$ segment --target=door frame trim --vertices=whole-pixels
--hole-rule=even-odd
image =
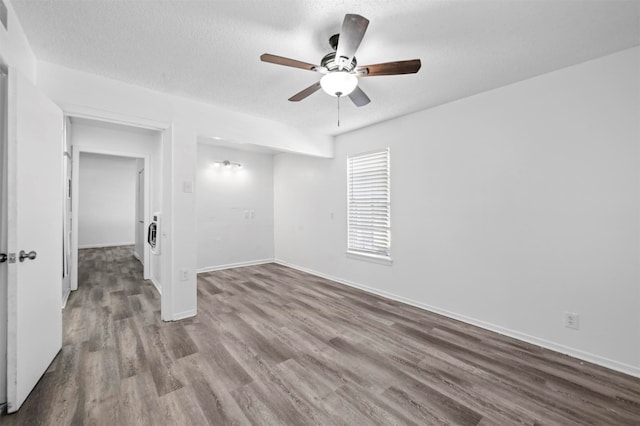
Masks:
[[[132,151],[119,151],[80,145],[72,145],[72,227],[71,250],[72,261],[71,264],[71,278],[70,289],[73,291],[78,289],[78,220],[79,198],[79,162],[81,153],[98,154],[129,158],[142,159],[144,166],[144,230],[149,226],[150,202],[150,191],[149,154]],[[151,277],[150,262],[150,249],[145,243],[143,257],[143,279],[147,280]]]
[[[163,248],[161,264],[162,289],[161,300],[161,317],[163,321],[172,321],[176,320],[173,313],[173,239],[171,239],[173,211],[172,199],[173,175],[172,155],[174,147],[173,122],[155,120],[142,117],[118,113],[71,103],[58,103],[66,117],[74,118],[82,118],[155,130],[161,133],[161,147],[160,174],[161,210],[163,214],[163,223],[162,242]]]
[[[8,211],[6,202],[8,188],[7,175],[8,157],[7,159],[8,142],[8,71],[7,67],[2,64],[0,58],[0,112],[0,151],[4,152],[0,156],[0,172],[3,176],[0,179],[0,236],[3,240],[3,244],[0,244],[0,248],[4,251],[8,249],[7,231],[8,229]],[[0,307],[0,354],[3,358],[0,361],[0,410],[4,410],[4,407],[7,403],[7,389],[6,385],[7,377],[7,364],[6,359],[8,339],[8,317],[8,307],[7,303],[8,295],[8,265],[7,262],[0,264],[0,303],[3,303]]]

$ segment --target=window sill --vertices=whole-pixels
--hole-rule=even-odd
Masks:
[[[383,256],[364,253],[351,251],[347,251],[346,254],[348,258],[370,262],[379,264],[384,265],[390,266],[394,263],[390,257]]]

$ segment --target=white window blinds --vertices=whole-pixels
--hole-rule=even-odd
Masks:
[[[390,258],[390,158],[389,147],[384,150],[348,157],[347,171],[348,217],[348,252]]]

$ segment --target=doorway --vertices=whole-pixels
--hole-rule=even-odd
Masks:
[[[149,280],[151,273],[149,248],[144,244],[137,245],[137,223],[136,206],[141,205],[142,228],[146,229],[146,218],[150,216],[149,200],[147,196],[149,189],[143,187],[140,195],[142,199],[137,200],[137,164],[143,164],[143,173],[149,158],[118,152],[84,148],[74,149],[74,171],[72,181],[75,195],[72,200],[72,222],[73,226],[71,248],[72,254],[77,260],[79,249],[133,245],[142,247],[138,257],[143,266],[143,278]],[[71,277],[71,289],[75,291],[78,287],[77,261],[75,261]]]
[[[161,209],[161,184],[162,132],[148,129],[90,119],[71,117],[72,168],[72,209],[73,213],[71,247],[73,267],[71,271],[71,290],[78,289],[78,249],[93,245],[98,246],[100,242],[112,245],[132,244],[138,258],[143,266],[143,278],[151,280],[160,294],[162,266],[161,256],[152,254],[148,244],[144,243],[144,236],[149,225],[152,213]],[[80,237],[98,228],[92,227],[86,228],[87,224],[81,220],[82,206],[86,209],[88,205],[82,199],[81,182],[84,178],[81,169],[83,162],[98,159],[111,159],[120,163],[120,168],[129,167],[131,174],[125,189],[133,194],[126,208],[131,212],[130,229],[131,237],[105,241],[104,228],[103,235],[93,235],[94,241],[81,240]],[[93,205],[94,213],[105,216],[107,220],[114,222],[123,212],[113,208],[109,203],[118,203],[113,192],[103,193],[98,188],[98,194],[89,194],[89,196],[97,196],[97,200],[89,202],[89,206]],[[104,181],[105,177],[95,177]],[[80,230],[80,224],[86,227]],[[128,167],[123,165],[129,161]],[[108,204],[100,206],[100,202]]]

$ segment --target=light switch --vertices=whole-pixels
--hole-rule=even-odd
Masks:
[[[186,193],[193,193],[193,182],[191,181],[184,181],[183,184],[183,192]]]
[[[180,279],[183,281],[187,281],[189,278],[189,274],[188,269],[180,269]]]

